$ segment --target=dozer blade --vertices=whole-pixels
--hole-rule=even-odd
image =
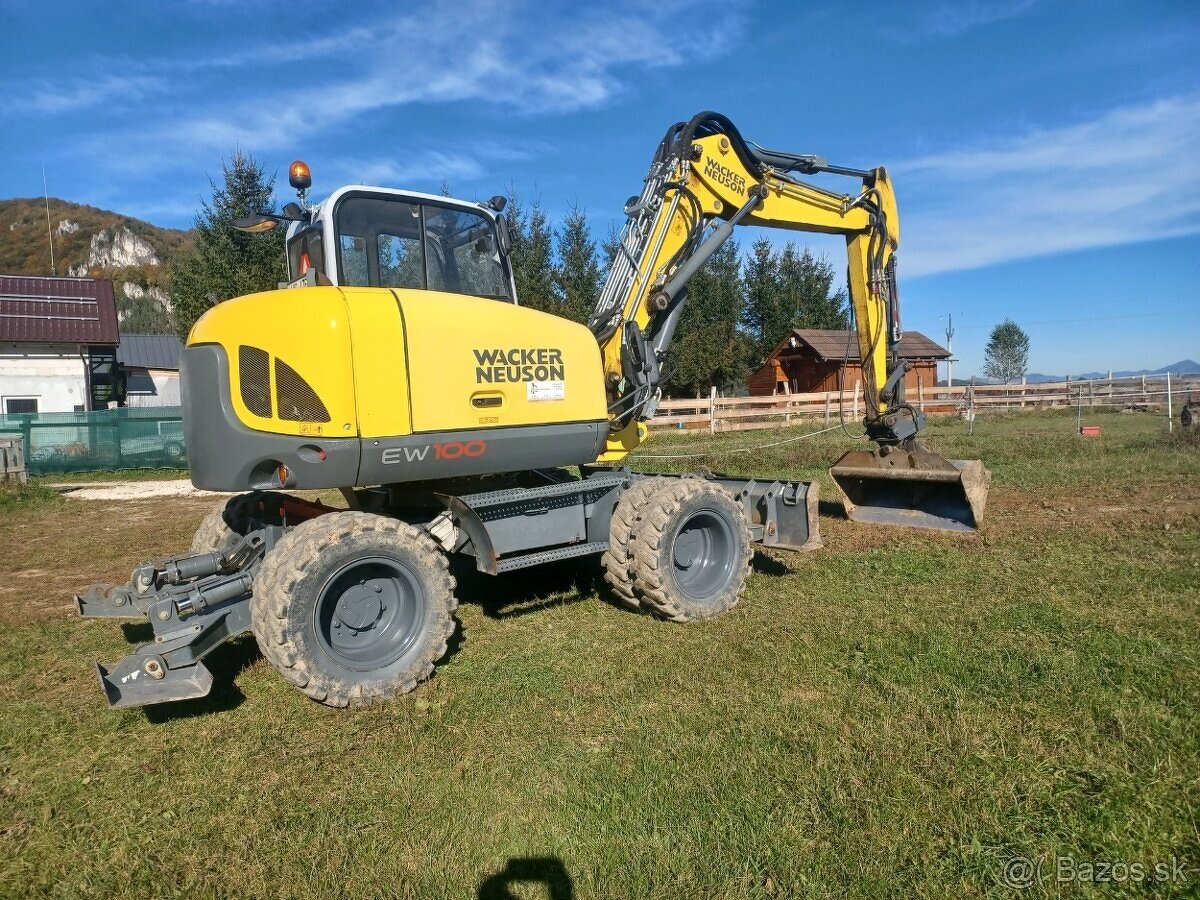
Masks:
[[[214,678],[202,661],[177,669],[167,669],[161,658],[132,655],[117,663],[106,665],[96,662],[96,670],[110,707],[115,708],[127,708],[202,697],[210,692]]]
[[[853,521],[962,532],[975,532],[984,512],[991,476],[980,460],[949,460],[927,449],[895,450],[885,454],[878,451],[848,451],[829,471],[843,496],[847,513]]]

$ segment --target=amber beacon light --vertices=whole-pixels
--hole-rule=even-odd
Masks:
[[[297,160],[292,162],[289,168],[289,182],[292,187],[297,190],[306,190],[311,187],[312,181],[311,172],[308,164],[301,160]]]

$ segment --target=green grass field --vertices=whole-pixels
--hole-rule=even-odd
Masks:
[[[852,443],[839,432],[729,456],[722,452],[800,436],[805,428],[702,437],[656,436],[641,456],[706,453],[696,460],[643,459],[642,468],[673,472],[702,463],[717,471],[821,480],[824,549],[807,555],[760,554],[744,601],[729,615],[710,624],[680,627],[606,605],[596,565],[574,563],[492,579],[460,570],[461,633],[432,681],[401,700],[361,712],[336,712],[309,701],[264,663],[249,637],[219,650],[210,661],[218,686],[207,701],[119,713],[106,709],[90,663],[120,659],[148,628],[73,618],[70,594],[97,580],[122,580],[142,558],[185,548],[207,505],[193,501],[104,503],[62,499],[42,488],[0,497],[0,895],[72,897],[651,897],[655,898],[977,896],[1195,896],[1200,879],[1200,737],[1200,444],[1146,414],[1094,414],[1102,438],[1078,438],[1073,415],[1031,414],[983,418],[971,437],[960,421],[935,422],[927,438],[946,455],[983,458],[995,475],[986,524],[976,537],[866,527],[843,520],[824,469]],[[1057,856],[1075,863],[1182,864],[1184,875],[1157,884],[1056,884]],[[1017,855],[1043,866],[1028,891],[1006,887],[1001,870]]]

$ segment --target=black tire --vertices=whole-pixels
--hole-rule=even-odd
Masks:
[[[454,631],[457,602],[446,557],[426,531],[403,522],[369,513],[350,511],[325,514],[292,528],[268,554],[255,578],[251,606],[252,627],[263,654],[292,683],[313,699],[332,707],[365,706],[410,691],[432,674],[435,663],[445,655],[448,641]]]
[[[277,510],[279,502],[288,496],[275,492],[256,491],[235,496],[220,502],[202,521],[195,534],[190,549],[192,553],[210,553],[221,549],[249,531],[253,522],[261,521],[271,524],[282,524],[282,519],[272,510]]]
[[[177,461],[183,459],[185,455],[185,449],[181,443],[172,441],[165,444],[163,450],[166,457],[173,461]]]
[[[637,481],[621,495],[617,503],[610,523],[609,548],[602,556],[602,563],[605,572],[604,576],[611,589],[611,598],[615,604],[634,611],[643,611],[635,591],[630,566],[632,558],[630,541],[638,519],[645,508],[647,494],[670,481],[660,478],[644,478]]]
[[[736,605],[748,579],[752,556],[751,536],[741,505],[721,486],[699,479],[682,479],[655,488],[644,500],[645,508],[633,531],[630,568],[635,590],[643,606],[656,615],[675,622],[693,622],[716,618]]]

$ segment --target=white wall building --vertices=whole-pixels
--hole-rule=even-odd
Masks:
[[[121,333],[117,357],[126,392],[124,402],[127,407],[154,407],[177,406],[181,404],[179,385],[179,362],[183,347],[181,341],[173,335]]]
[[[0,275],[0,414],[9,415],[33,413],[76,412],[104,408],[115,398],[114,390],[118,376],[115,355],[118,335],[115,303],[111,281],[101,279],[18,276]]]

